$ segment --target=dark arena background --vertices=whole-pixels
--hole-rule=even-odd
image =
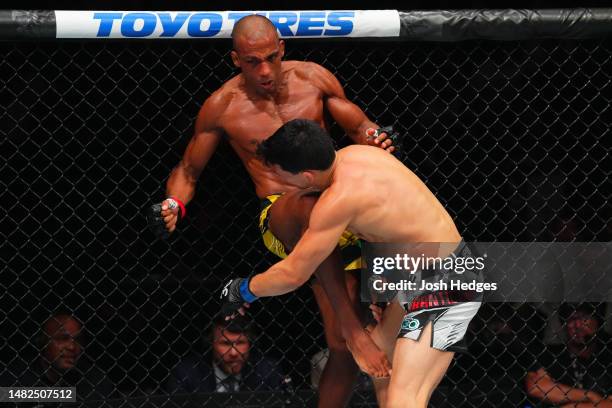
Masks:
[[[231,63],[229,40],[42,39],[37,40],[3,28],[0,56],[1,293],[0,386],[26,386],[23,375],[39,363],[42,325],[54,312],[73,316],[81,322],[81,359],[89,361],[76,380],[89,382],[76,397],[86,407],[315,406],[317,371],[326,347],[316,304],[308,286],[290,295],[258,301],[250,310],[251,359],[273,361],[282,381],[273,391],[264,387],[233,393],[189,392],[172,387],[172,379],[183,362],[195,355],[210,362],[211,323],[219,309],[218,292],[227,278],[261,272],[277,260],[264,248],[257,225],[260,204],[247,173],[227,144],[223,142],[203,173],[186,218],[169,240],[158,240],[148,228],[144,214],[148,206],[163,199],[166,179],[180,159],[193,131],[193,121],[203,101],[225,81],[238,73]],[[524,26],[508,26],[503,13],[489,19],[466,13],[461,15],[477,25],[419,32],[417,21],[437,25],[416,12],[403,15],[401,36],[389,39],[288,39],[286,59],[315,61],[335,73],[349,97],[380,125],[393,124],[403,136],[400,159],[420,176],[449,211],[467,241],[611,242],[611,186],[612,8],[558,13],[556,19],[533,16]],[[597,350],[572,387],[588,390],[604,399],[612,392],[610,349],[610,308],[606,302],[570,303],[558,302],[522,303],[486,303],[469,326],[469,353],[458,356],[430,402],[432,407],[549,407],[527,385],[539,368],[563,363],[570,340],[567,321],[580,312],[597,327],[589,340]],[[368,379],[358,380],[351,407],[377,406]],[[349,142],[332,122],[332,133],[339,147]]]

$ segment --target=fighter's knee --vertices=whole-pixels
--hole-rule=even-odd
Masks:
[[[275,202],[270,210],[270,215],[269,226],[271,231],[283,244],[289,250],[295,246],[308,226],[311,211],[318,198],[316,195],[308,194],[304,195],[303,192],[292,192],[284,195]]]
[[[297,208],[298,213],[302,216],[303,219],[309,219],[312,210],[318,199],[318,194],[306,194],[301,196],[297,199],[298,203]]]
[[[287,204],[290,208],[291,218],[292,222],[300,226],[301,232],[305,230],[308,226],[311,212],[318,198],[317,196],[309,195],[297,195],[288,200]]]

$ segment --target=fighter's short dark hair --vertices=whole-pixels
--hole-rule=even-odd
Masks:
[[[278,164],[283,170],[296,174],[307,170],[325,170],[331,167],[335,158],[335,151],[333,143],[328,133],[316,122],[304,119],[294,119],[284,124],[271,136],[259,144],[256,154],[268,165]]]

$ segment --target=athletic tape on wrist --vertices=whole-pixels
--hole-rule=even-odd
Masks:
[[[258,297],[253,294],[250,290],[249,288],[250,278],[246,278],[241,282],[240,287],[240,293],[242,297],[247,303],[251,303],[254,301],[258,299]]]
[[[186,214],[186,208],[184,203],[179,199],[175,197],[171,196],[172,197],[168,197],[168,200],[172,200],[173,201],[177,204],[179,208],[180,214],[181,219],[185,218]]]

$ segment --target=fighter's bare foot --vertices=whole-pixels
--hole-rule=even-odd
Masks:
[[[373,377],[378,378],[387,377],[391,375],[391,365],[387,357],[376,345],[364,329],[354,334],[351,338],[346,340],[347,347],[352,354],[356,362],[362,371]]]

